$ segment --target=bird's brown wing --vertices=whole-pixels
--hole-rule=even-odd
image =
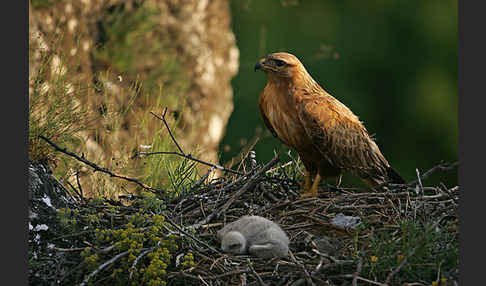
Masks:
[[[327,95],[323,96],[319,94],[315,96],[304,96],[302,102],[297,107],[299,118],[307,134],[316,148],[332,165],[345,171],[349,171],[365,179],[371,179],[374,181],[383,181],[386,177],[386,169],[390,166],[373,140],[368,134],[365,128],[356,116],[345,106],[334,98]]]
[[[274,137],[279,138],[274,128],[271,124],[264,111],[262,97],[260,97],[259,106],[260,113],[264,122],[265,125],[269,130]]]

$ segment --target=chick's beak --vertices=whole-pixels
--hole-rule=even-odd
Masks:
[[[264,65],[263,66],[264,60],[265,59],[260,59],[262,60],[258,60],[260,61],[256,63],[254,67],[254,71],[260,70],[263,69]]]

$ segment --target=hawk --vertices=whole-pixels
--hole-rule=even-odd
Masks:
[[[297,57],[291,54],[283,52],[270,54],[259,60],[255,66],[255,70],[263,70],[267,75],[268,81],[259,98],[259,109],[265,125],[275,137],[298,153],[306,170],[302,197],[317,197],[319,183],[327,178],[338,177],[347,172],[359,177],[371,188],[386,182],[405,183],[403,179],[390,165],[380,151],[375,141],[371,138],[363,124],[349,108],[328,93],[311,77]]]

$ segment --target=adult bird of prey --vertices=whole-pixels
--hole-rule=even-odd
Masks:
[[[378,147],[356,115],[342,103],[328,93],[311,77],[297,57],[291,54],[283,52],[269,54],[260,60],[255,66],[255,70],[263,70],[267,75],[268,81],[259,99],[259,107],[261,115],[266,126],[274,136],[297,152],[306,170],[302,197],[318,197],[318,186],[321,181],[331,177],[340,177],[343,173],[348,172],[359,177],[369,186],[373,188],[383,183],[406,183],[403,179],[390,165],[380,151]]]

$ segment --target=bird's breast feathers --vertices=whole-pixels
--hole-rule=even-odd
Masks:
[[[305,142],[307,138],[305,131],[298,117],[297,109],[297,99],[287,90],[281,90],[270,85],[269,84],[264,90],[260,98],[260,110],[262,114],[266,118],[280,140],[284,143],[296,149],[301,149],[302,146],[309,142]]]

